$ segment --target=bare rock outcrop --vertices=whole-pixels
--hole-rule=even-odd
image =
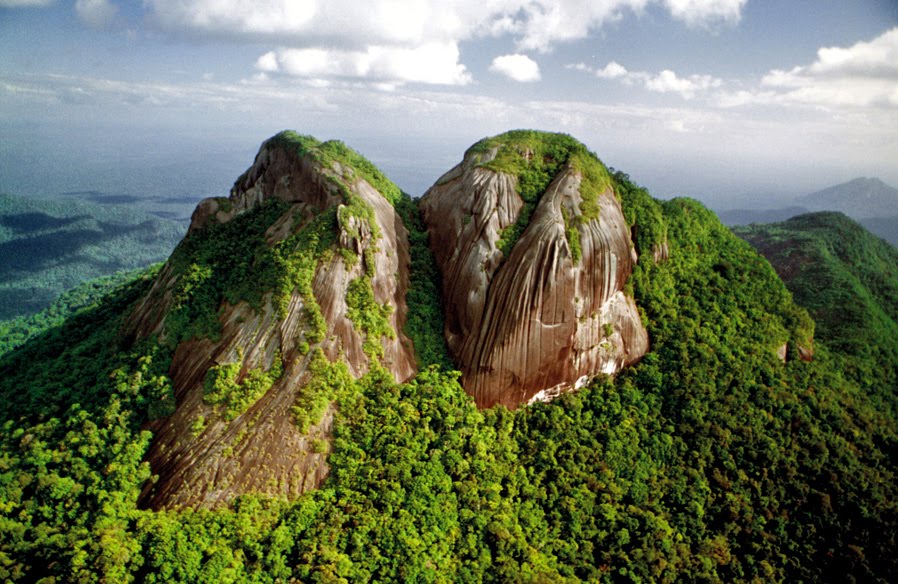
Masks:
[[[151,508],[212,508],[227,504],[240,494],[252,492],[292,497],[319,485],[327,474],[326,455],[333,417],[332,406],[303,432],[290,412],[313,377],[311,365],[319,348],[330,362],[342,361],[356,378],[368,371],[372,359],[378,359],[397,381],[404,381],[415,373],[415,358],[409,341],[402,333],[407,311],[405,303],[409,263],[407,233],[389,201],[349,162],[327,153],[329,144],[283,133],[264,143],[253,165],[236,181],[229,198],[206,199],[197,206],[186,240],[160,272],[155,283],[128,321],[126,333],[137,340],[153,335],[175,348],[170,372],[177,406],[173,414],[150,424],[155,436],[147,458],[157,479],[142,491],[141,505]],[[256,301],[223,297],[216,305],[219,334],[177,337],[175,319],[187,287],[184,283],[193,261],[190,241],[265,206],[271,200],[281,211],[264,231],[264,246],[294,245],[295,235],[328,217],[324,230],[333,237],[321,256],[296,259],[310,271],[309,287],[266,292]],[[239,364],[233,383],[242,390],[254,379],[269,377],[270,386],[243,410],[226,412],[207,398],[210,368]],[[364,279],[394,333],[371,341],[352,319],[347,293],[352,283]],[[298,238],[296,254],[307,253],[308,240]],[[292,262],[292,248],[283,251],[281,264]],[[250,273],[264,268],[253,264]]]
[[[522,145],[502,143],[502,136],[492,140],[493,149],[469,150],[463,161],[440,179],[422,198],[421,208],[431,236],[431,245],[443,277],[446,342],[462,373],[462,384],[481,408],[501,404],[512,408],[536,400],[550,399],[561,392],[581,386],[598,373],[611,374],[639,359],[648,349],[648,338],[633,300],[622,291],[637,258],[619,203],[607,181],[600,192],[589,192],[590,217],[583,214],[585,189],[583,169],[569,161],[558,161],[556,172],[534,206],[528,223],[506,257],[498,244],[514,227],[527,204],[519,194],[519,180],[516,174],[495,169],[491,163],[503,148],[519,148],[517,156],[525,164],[542,155]],[[602,165],[594,156],[587,164]]]

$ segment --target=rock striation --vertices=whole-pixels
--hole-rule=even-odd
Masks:
[[[604,166],[581,145],[567,136],[534,132],[514,132],[486,140],[468,150],[462,162],[439,179],[422,198],[421,209],[430,233],[432,249],[442,275],[446,342],[462,374],[462,384],[481,408],[501,404],[511,408],[536,400],[544,400],[580,386],[599,373],[611,374],[641,358],[648,349],[648,337],[633,299],[623,291],[637,258],[628,227]]]
[[[237,180],[228,198],[207,199],[198,204],[185,240],[161,270],[151,290],[135,309],[124,331],[136,341],[152,337],[174,348],[170,374],[177,404],[171,415],[151,423],[154,439],[147,458],[158,479],[143,490],[140,503],[147,508],[211,508],[227,504],[238,495],[250,492],[293,497],[320,484],[327,474],[326,455],[334,407],[330,406],[304,430],[296,423],[292,411],[313,380],[316,358],[344,364],[355,378],[365,374],[376,359],[400,382],[415,374],[415,356],[403,332],[409,261],[407,233],[391,203],[375,185],[390,184],[365,160],[338,142],[323,143],[287,132],[263,143],[253,165]],[[353,319],[351,288],[359,295],[370,289],[379,314],[389,324],[387,333],[368,331]],[[215,231],[245,224],[257,227],[259,242],[247,258],[231,258],[228,246],[239,247],[240,230],[215,245]],[[216,296],[213,279],[223,277],[246,262],[244,279]],[[210,401],[210,387],[219,378],[236,393],[226,407]],[[211,301],[211,334],[197,334],[183,323],[193,323]],[[240,291],[262,288],[255,296]],[[259,216],[271,219],[258,228]]]

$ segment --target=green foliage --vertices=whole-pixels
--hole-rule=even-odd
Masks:
[[[310,136],[302,135],[290,130],[279,133],[270,140],[284,147],[293,149],[301,156],[310,156],[324,167],[334,170],[335,163],[340,165],[344,174],[342,178],[351,182],[356,175],[367,182],[383,195],[394,206],[401,196],[401,190],[381,172],[375,165],[340,141],[332,140],[323,143]]]
[[[147,283],[155,277],[161,264],[157,264],[148,268],[115,273],[109,276],[103,276],[86,282],[59,296],[50,306],[38,313],[30,316],[22,316],[0,323],[0,356],[22,345],[29,340],[61,324],[79,312],[94,309],[107,296],[123,286],[131,285],[138,277]]]
[[[134,301],[147,292],[151,282],[147,277],[139,276],[132,281],[118,288],[108,295],[96,306],[79,311],[61,325],[53,327],[36,336],[14,351],[0,357],[0,420],[15,419],[21,416],[60,416],[74,404],[79,403],[84,407],[102,404],[106,396],[98,387],[105,387],[113,370],[118,369],[127,355],[121,357],[119,332],[122,316]],[[157,364],[161,374],[167,366],[165,358],[160,358]]]
[[[413,342],[419,371],[433,365],[438,365],[447,370],[453,369],[443,333],[444,327],[444,320],[440,297],[442,286],[440,273],[429,245],[429,236],[416,203],[408,194],[404,193],[395,206],[408,232],[409,247],[411,262],[409,269],[409,288],[406,295],[406,302],[408,312],[404,329],[405,335]]]
[[[0,195],[0,321],[29,316],[47,308],[60,294],[90,280],[120,271],[138,269],[165,259],[183,235],[185,226],[177,222],[159,218],[153,214],[118,205],[88,204],[68,196],[57,199]]]
[[[518,192],[524,204],[515,223],[502,231],[497,246],[507,257],[528,225],[540,199],[554,178],[565,166],[569,166],[582,176],[580,190],[581,196],[580,215],[573,217],[565,217],[566,234],[577,263],[581,252],[579,246],[579,224],[596,219],[599,213],[598,196],[611,184],[608,172],[596,156],[581,143],[569,135],[527,130],[517,130],[482,140],[470,148],[466,154],[478,154],[482,156],[496,148],[495,158],[482,163],[485,168],[512,175],[517,178]]]
[[[808,309],[817,324],[817,338],[840,354],[841,369],[884,400],[884,407],[890,407],[898,416],[898,404],[895,390],[898,386],[898,250],[873,236],[854,221],[842,214],[825,212],[802,215],[780,223],[735,228],[734,232],[757,248],[773,265],[799,303]]]
[[[278,259],[265,241],[264,232],[285,210],[285,205],[277,201],[270,201],[223,224],[214,224],[190,234],[176,248],[169,261],[177,279],[172,310],[166,317],[166,331],[168,342],[173,346],[182,341],[201,336],[218,339],[220,332],[218,313],[223,299],[235,304],[243,299],[256,308],[261,308],[264,294],[275,289],[281,272],[275,269]]]
[[[136,509],[137,493],[150,472],[141,461],[150,437],[142,429],[155,405],[166,404],[167,349],[150,343],[126,352],[119,349],[119,316],[148,286],[139,280],[0,359],[0,578],[10,580],[187,582],[380,581],[574,582],[893,581],[898,577],[895,542],[898,532],[898,433],[894,417],[871,389],[878,381],[844,374],[838,352],[820,340],[814,362],[777,359],[778,346],[806,343],[814,326],[767,263],[694,200],[657,202],[618,172],[614,180],[641,257],[632,277],[632,288],[650,334],[653,351],[613,380],[599,377],[581,391],[511,412],[501,407],[479,412],[453,373],[426,367],[409,383],[399,384],[378,364],[356,381],[344,363],[330,363],[318,347],[309,356],[310,381],[300,389],[294,413],[301,430],[307,431],[330,410],[335,417],[325,485],[290,502],[245,496],[227,510],[191,512],[150,512]],[[325,223],[334,233],[338,218],[333,214],[274,255],[255,258],[257,272],[272,257],[290,289],[313,261],[295,260],[294,250],[324,250]],[[434,310],[439,281],[427,275],[433,260],[414,252],[424,233],[410,228],[413,248],[412,290],[421,293],[411,306]],[[356,283],[361,323],[374,312],[364,281]],[[662,242],[671,248],[667,262],[644,261]],[[199,270],[188,296],[195,299],[210,282]],[[416,216],[400,200],[399,210],[412,227]],[[219,376],[229,388],[237,379],[226,366]],[[872,368],[870,354],[860,353],[854,363]],[[311,452],[325,451],[321,442],[310,442]],[[424,321],[441,333],[436,317]]]
[[[570,221],[566,208],[562,207],[562,213],[565,223],[565,234],[568,245],[571,252],[572,259],[574,264],[578,264],[582,255],[582,249],[580,241],[579,221]]]
[[[215,340],[221,334],[218,313],[223,301],[233,304],[243,301],[260,310],[269,294],[273,304],[284,316],[294,289],[302,296],[304,312],[311,329],[305,340],[311,343],[321,341],[326,333],[326,325],[312,290],[312,283],[318,262],[327,260],[335,247],[336,211],[332,209],[323,212],[301,226],[288,238],[269,247],[265,239],[265,233],[269,226],[286,211],[286,205],[279,201],[268,201],[226,223],[211,225],[192,234],[179,245],[171,259],[177,280],[174,308],[166,318],[167,341],[172,345],[195,336],[205,336]]]
[[[0,360],[0,575],[5,581],[76,581],[80,582],[129,581],[142,563],[135,523],[140,513],[135,506],[141,486],[150,476],[148,464],[142,461],[152,435],[140,429],[147,420],[170,412],[174,398],[166,375],[171,357],[151,341],[126,352],[118,349],[116,336],[122,311],[148,286],[139,277],[132,286],[118,289],[95,308],[82,311],[63,324],[35,338]]]
[[[336,398],[350,391],[354,384],[354,380],[347,367],[342,361],[333,363],[329,362],[320,348],[316,348],[310,358],[309,365],[310,378],[300,390],[292,411],[294,420],[302,433],[308,433],[312,425],[319,424],[327,409]]]
[[[283,373],[283,365],[279,353],[274,359],[271,368],[267,371],[260,367],[249,370],[240,380],[240,373],[243,367],[242,361],[213,366],[207,372],[204,384],[204,402],[214,406],[224,406],[223,416],[225,420],[232,420],[242,414],[267,392]]]
[[[631,228],[631,233],[635,247],[639,256],[651,256],[655,247],[667,244],[667,224],[663,216],[662,207],[654,201],[647,191],[631,182],[630,177],[625,173],[612,170],[612,183],[616,196],[620,199],[624,216]]]
[[[385,336],[390,339],[395,339],[395,333],[390,320],[393,308],[387,304],[379,304],[375,298],[370,276],[365,274],[351,281],[348,286],[346,294],[347,316],[364,336],[363,349],[367,356],[372,360],[383,357],[383,346],[380,339]]]

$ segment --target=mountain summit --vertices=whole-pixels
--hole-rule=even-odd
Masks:
[[[400,194],[371,164],[339,142],[322,142],[286,131],[263,143],[253,165],[236,181],[229,198],[206,199],[197,206],[189,231],[129,320],[125,331],[136,340],[153,336],[174,349],[171,371],[176,407],[171,415],[151,424],[155,436],[148,458],[159,480],[146,488],[141,499],[147,507],[214,507],[244,492],[296,495],[319,484],[326,474],[324,442],[329,439],[334,383],[325,388],[319,380],[329,374],[333,383],[342,375],[361,376],[375,366],[384,368],[399,382],[415,374],[415,360],[410,343],[403,333],[409,257],[406,231],[390,202]]]
[[[383,368],[398,383],[413,377],[417,368],[413,344],[404,333],[410,261],[408,233],[393,205],[403,196],[372,164],[342,144],[284,132],[263,143],[254,163],[234,184],[230,197],[205,199],[196,207],[188,233],[127,321],[123,332],[135,341],[152,338],[173,349],[171,375],[175,406],[170,414],[150,424],[155,436],[147,458],[159,480],[146,486],[141,499],[147,507],[215,507],[245,492],[296,495],[319,485],[327,473],[325,461],[339,379],[359,378],[373,368]],[[612,374],[644,356],[649,339],[632,296],[623,292],[638,257],[607,169],[580,143],[567,135],[520,131],[483,140],[468,150],[463,161],[439,180],[419,203],[442,277],[446,344],[462,373],[462,385],[481,408],[501,404],[511,408],[581,387],[598,374]]]
[[[623,291],[637,257],[624,216],[606,168],[586,147],[567,135],[517,130],[479,142],[467,151],[462,162],[447,173],[424,195],[421,205],[438,265],[442,271],[447,343],[461,370],[463,385],[482,408],[500,403],[512,408],[532,400],[543,400],[584,384],[598,373],[610,374],[639,359],[648,350],[648,338],[632,298]]]

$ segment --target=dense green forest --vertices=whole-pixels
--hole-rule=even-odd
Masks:
[[[147,270],[142,269],[117,272],[108,276],[104,276],[87,281],[62,294],[48,307],[35,314],[23,316],[0,322],[0,356],[20,346],[30,339],[46,331],[63,323],[77,312],[92,308],[111,292],[122,285],[130,282]]]
[[[771,262],[799,304],[807,308],[817,323],[817,337],[840,358],[840,369],[874,394],[880,394],[886,407],[894,403],[894,389],[898,383],[898,250],[872,234],[847,216],[836,212],[819,212],[801,215],[779,223],[738,227],[733,232],[748,241]],[[898,417],[898,411],[892,410],[892,415]]]
[[[73,197],[41,198],[0,195],[0,321],[33,314],[47,308],[61,293],[89,280],[124,270],[140,268],[166,259],[186,231],[186,224],[162,218],[129,205],[98,204],[82,201]]]
[[[293,501],[244,496],[227,510],[154,512],[136,508],[138,492],[151,473],[142,459],[150,440],[143,423],[164,413],[172,391],[166,376],[171,350],[152,341],[128,348],[119,336],[122,316],[149,286],[149,272],[139,275],[0,359],[0,578],[12,581],[77,582],[345,582],[354,581],[485,582],[702,582],[897,581],[898,487],[894,473],[898,451],[894,380],[873,376],[875,354],[853,354],[858,374],[844,375],[842,348],[819,335],[811,363],[798,358],[799,347],[808,346],[815,326],[763,258],[724,227],[711,212],[692,200],[656,201],[620,172],[611,177],[633,230],[640,259],[630,283],[651,336],[652,350],[638,365],[554,401],[510,411],[502,407],[479,411],[458,383],[442,344],[427,335],[441,331],[437,276],[415,206],[405,197],[395,202],[411,233],[413,270],[409,302],[419,332],[413,338],[425,367],[413,381],[399,385],[378,366],[358,382],[332,371],[338,408],[328,479],[322,487]],[[652,249],[667,243],[669,260],[652,262]],[[888,296],[873,295],[885,313],[896,310]],[[789,347],[785,362],[777,356],[782,345]]]

